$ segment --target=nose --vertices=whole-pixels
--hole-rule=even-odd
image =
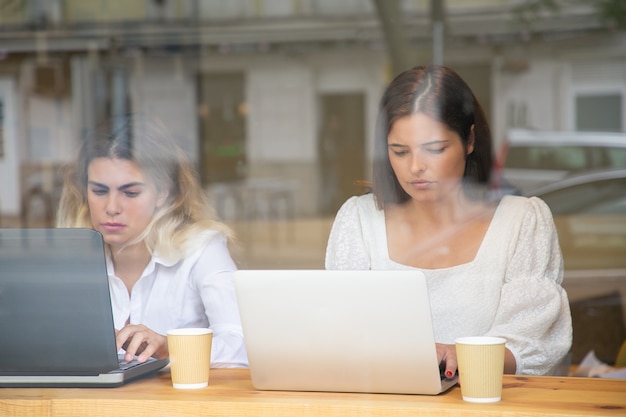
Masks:
[[[420,156],[418,152],[414,152],[412,155],[410,162],[410,167],[411,173],[415,175],[416,174],[422,173],[426,168],[426,164],[424,158]]]
[[[118,215],[121,211],[121,205],[118,198],[117,197],[114,193],[110,193],[108,197],[106,202],[105,209],[107,215],[112,216]]]

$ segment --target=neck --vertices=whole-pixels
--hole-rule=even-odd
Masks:
[[[472,217],[473,209],[477,206],[463,196],[461,192],[460,194],[455,194],[445,199],[431,202],[427,202],[412,200],[408,201],[405,205],[405,210],[411,213],[410,217],[420,222],[426,222],[432,225],[448,225],[453,224],[467,220],[467,216]]]
[[[129,292],[130,293],[134,285],[139,279],[146,266],[147,266],[151,258],[150,253],[144,243],[141,243],[136,245],[119,248],[111,247],[111,254],[113,265],[115,269],[115,273],[125,284]]]

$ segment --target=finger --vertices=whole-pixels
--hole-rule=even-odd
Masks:
[[[437,357],[441,368],[440,369],[444,372],[444,376],[449,379],[453,378],[457,371],[457,363],[455,347],[452,345],[436,344]]]
[[[436,345],[437,355],[437,363],[441,364],[445,364],[448,359],[448,356],[450,356],[450,350],[448,345],[441,344],[437,343]]]
[[[157,351],[159,346],[158,341],[154,337],[154,335],[150,335],[150,337],[143,341],[138,347],[135,351],[134,356],[135,354],[137,362],[145,362],[150,358],[154,356]]]
[[[438,364],[439,363],[445,362],[445,346],[441,344],[436,344],[436,350]]]
[[[446,378],[451,379],[456,375],[458,366],[457,362],[456,357],[455,355],[449,355],[446,361],[446,365],[445,376]]]
[[[146,329],[142,331],[138,331],[134,333],[128,345],[127,354],[127,360],[135,359],[139,362],[144,362],[154,355],[157,351],[159,347],[159,335]]]
[[[135,359],[139,362],[144,362],[151,357],[155,356],[160,349],[164,351],[161,356],[167,357],[167,343],[165,338],[142,325],[126,325],[118,334],[118,345],[127,352],[124,358],[127,362]]]
[[[458,366],[455,347],[451,345],[451,348],[447,350],[445,360],[445,370],[444,374],[446,378],[451,379],[456,375]]]
[[[132,334],[132,329],[129,329],[128,326],[118,331],[116,331],[116,345],[118,352],[121,348],[122,349],[126,350],[129,340]]]
[[[125,359],[128,361],[132,360],[142,352],[145,350],[149,343],[150,332],[142,330],[138,330],[140,331],[135,331],[129,339],[125,348],[126,352]]]
[[[133,360],[141,343],[143,339],[141,335],[137,335],[143,330],[143,326],[131,325],[127,325],[119,331],[116,337],[116,342],[118,350],[123,349],[125,352],[124,360],[128,362]],[[133,340],[135,342],[133,345]]]
[[[140,362],[144,362],[154,355],[157,349],[156,345],[152,343],[144,343],[141,348],[140,352],[137,357],[137,361]]]

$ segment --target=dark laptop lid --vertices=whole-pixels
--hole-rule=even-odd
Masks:
[[[0,335],[0,375],[95,375],[118,368],[118,364],[103,242],[101,235],[92,229],[0,229]]]

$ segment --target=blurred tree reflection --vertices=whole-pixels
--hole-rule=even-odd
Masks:
[[[537,15],[545,11],[556,13],[569,6],[582,5],[591,5],[596,9],[599,17],[604,24],[610,29],[622,29],[626,28],[626,1],[622,0],[528,0],[515,6],[514,11],[525,24],[530,25]]]

